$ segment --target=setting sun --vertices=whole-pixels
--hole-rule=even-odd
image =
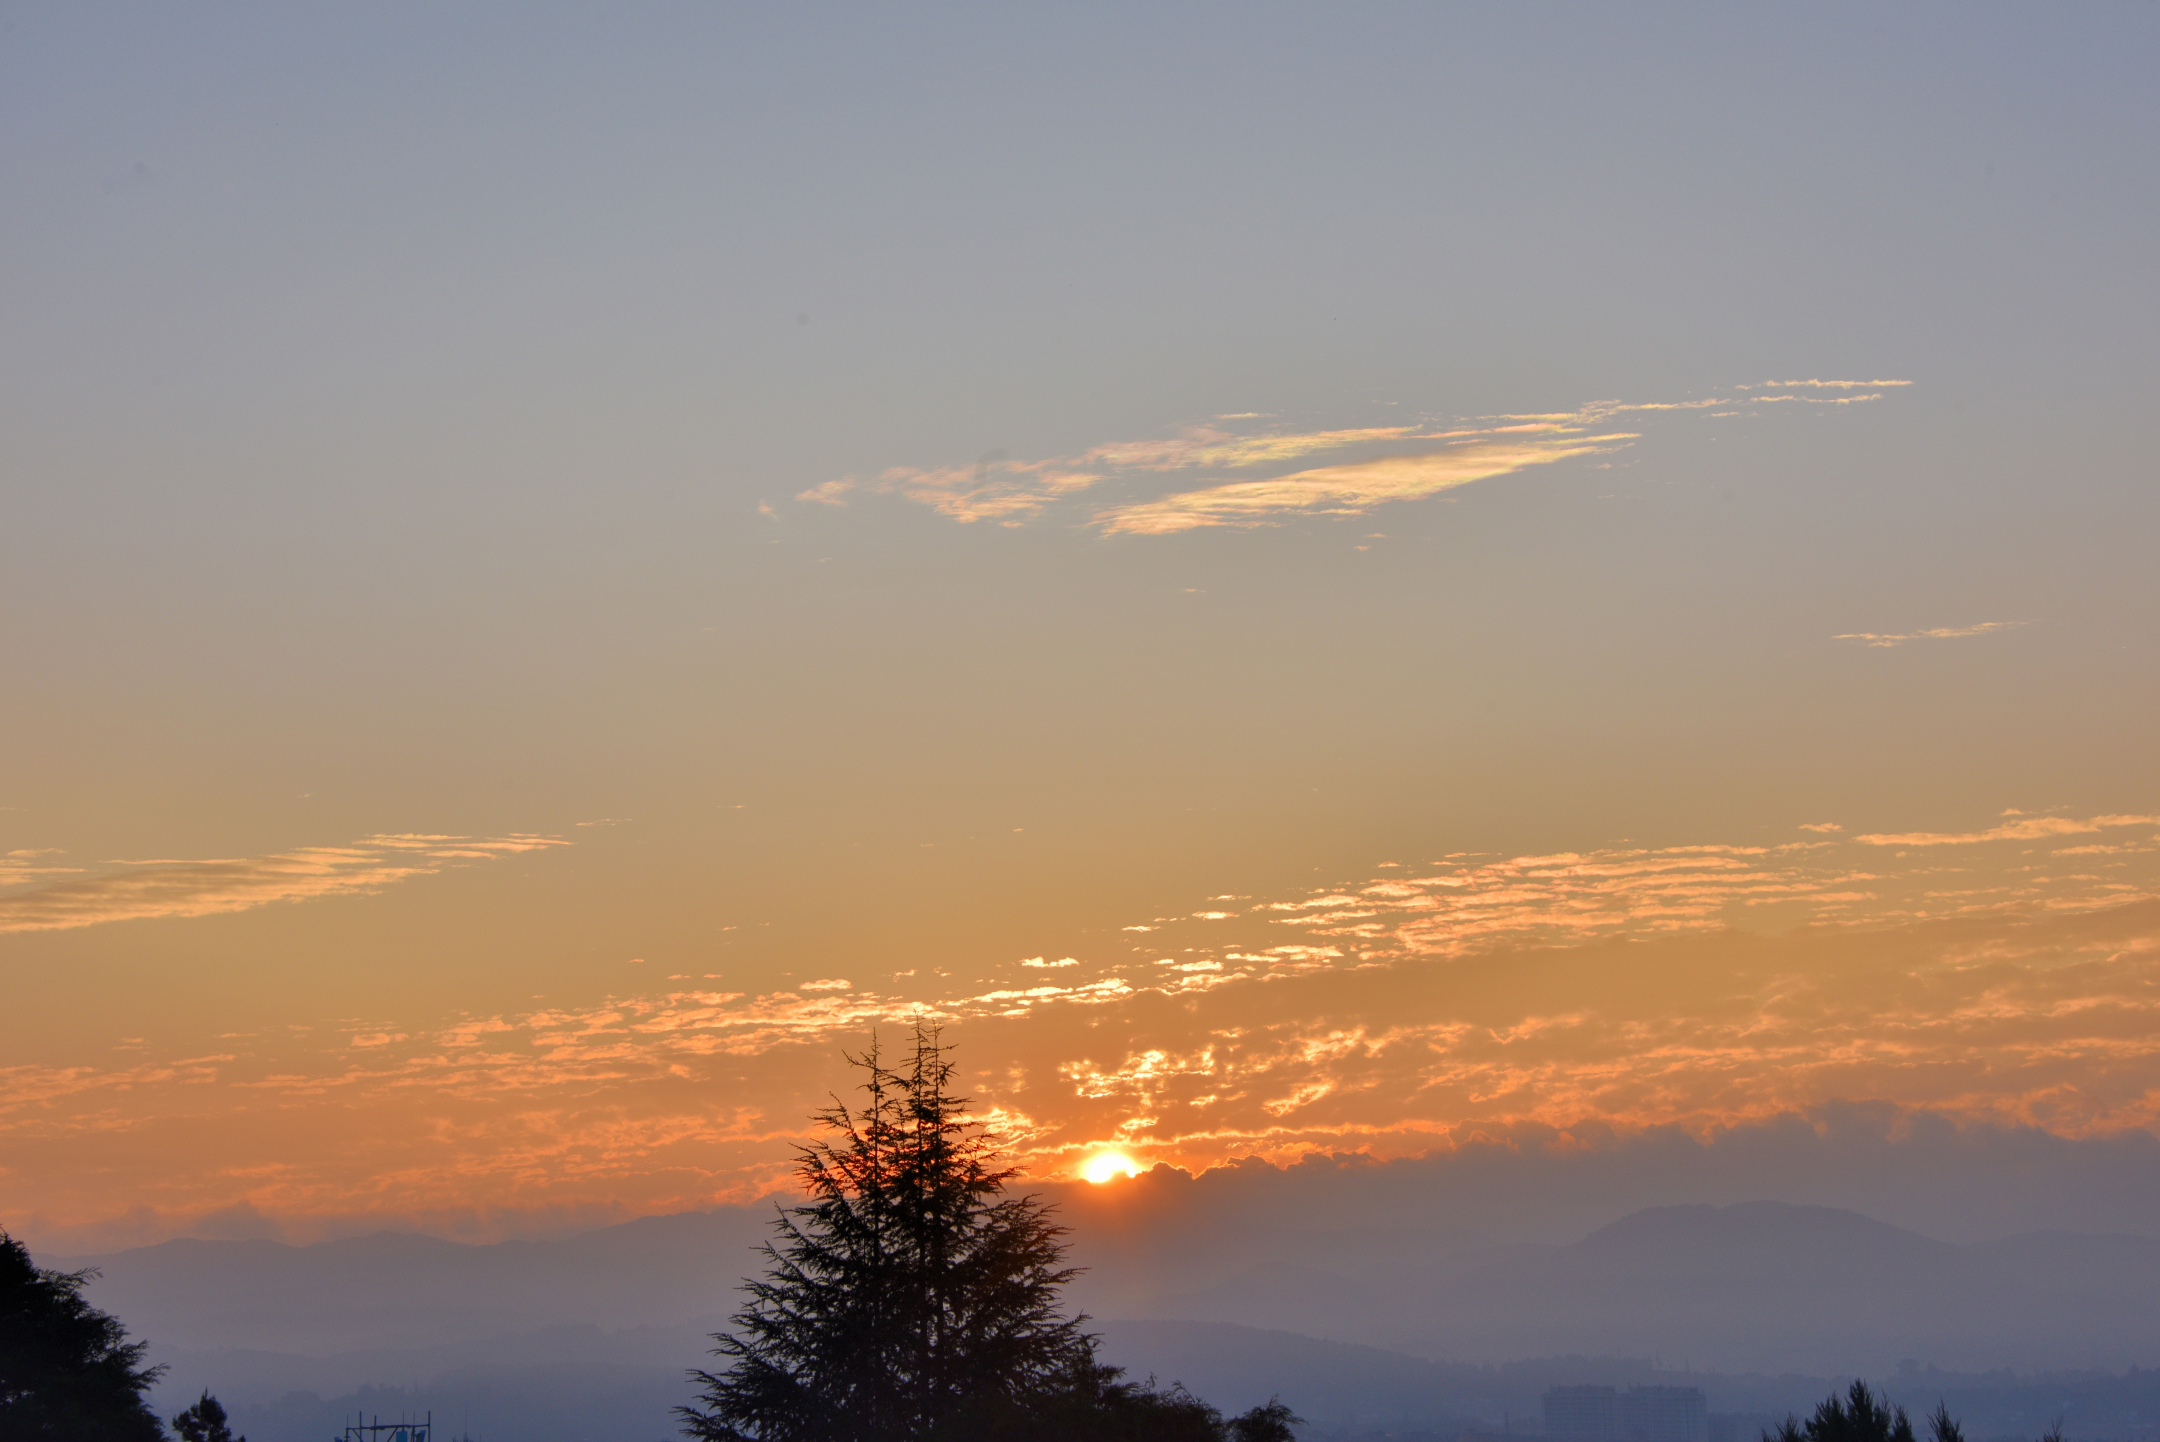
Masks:
[[[1081,1173],[1086,1181],[1096,1184],[1105,1183],[1117,1176],[1134,1176],[1139,1174],[1141,1167],[1134,1159],[1122,1152],[1113,1150],[1098,1153],[1091,1157],[1082,1165]]]

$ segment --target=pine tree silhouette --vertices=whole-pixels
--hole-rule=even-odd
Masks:
[[[765,1252],[772,1270],[745,1285],[753,1299],[713,1352],[732,1363],[723,1373],[696,1371],[704,1405],[679,1409],[689,1436],[721,1442],[879,1442],[926,1438],[964,1415],[1005,1410],[1050,1394],[1100,1391],[1116,1374],[1097,1365],[1083,1318],[1061,1315],[1058,1290],[1077,1273],[1062,1264],[1064,1230],[1034,1198],[1003,1194],[1013,1169],[1000,1167],[993,1142],[964,1117],[967,1099],[950,1094],[953,1069],[935,1030],[917,1026],[911,1054],[898,1071],[887,1066],[878,1047],[847,1059],[866,1073],[860,1110],[838,1100],[816,1118],[831,1135],[802,1149],[797,1168],[811,1201],[781,1214]]]
[[[1230,1420],[1177,1384],[1133,1383],[1097,1360],[1085,1317],[1062,1314],[1059,1293],[1077,1271],[1063,1264],[1065,1230],[1035,1198],[1004,1193],[1014,1174],[950,1089],[954,1071],[936,1030],[918,1026],[903,1066],[890,1069],[877,1046],[847,1060],[865,1073],[860,1109],[839,1100],[816,1117],[829,1135],[801,1150],[797,1168],[810,1200],[779,1215],[766,1276],[745,1283],[752,1300],[713,1350],[729,1367],[691,1373],[703,1389],[697,1406],[678,1408],[686,1434],[703,1442],[1294,1442],[1295,1415],[1277,1399]]]
[[[1914,1442],[1915,1434],[1905,1408],[1891,1405],[1887,1397],[1878,1397],[1864,1381],[1854,1381],[1843,1398],[1833,1391],[1804,1425],[1790,1415],[1775,1432],[1764,1431],[1763,1442]],[[1930,1419],[1933,1442],[1964,1442],[1958,1424],[1949,1417],[1946,1406],[1940,1404]]]

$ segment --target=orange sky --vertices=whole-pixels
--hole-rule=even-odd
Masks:
[[[2160,1123],[2160,817],[2009,817],[1973,832],[1844,835],[1826,822],[1777,847],[1701,846],[1384,864],[1369,878],[1281,895],[1196,897],[1192,911],[1131,921],[1076,951],[1008,960],[988,987],[939,987],[858,964],[762,993],[631,964],[620,990],[585,1006],[379,1017],[224,1034],[189,1056],[127,1038],[103,1066],[12,1066],[5,1074],[11,1186],[32,1228],[85,1241],[131,1239],[210,1213],[255,1211],[304,1236],[374,1218],[482,1235],[746,1199],[778,1183],[806,1115],[843,1076],[839,1053],[923,1015],[945,1021],[982,1109],[1034,1172],[1067,1176],[1104,1144],[1194,1170],[1246,1155],[1286,1161],[1313,1150],[1407,1156],[1520,1125],[1723,1128],[1854,1097],[2087,1137]],[[533,843],[380,839],[320,856],[128,874],[108,888],[120,915],[138,915],[152,894],[177,918],[291,898],[301,878],[327,896],[354,889],[415,883],[383,870],[386,854],[420,877],[441,866],[522,864]],[[81,880],[21,891],[10,926],[84,924],[97,884]],[[110,1206],[113,1176],[130,1176],[131,1217]]]
[[[2153,920],[2160,893],[2160,492],[2150,481],[2160,182],[2146,10],[1915,17],[1360,9],[887,13],[701,8],[516,14],[422,11],[13,10],[0,74],[0,666],[0,1226],[64,1249],[252,1229],[296,1238],[393,1225],[475,1237],[531,1233],[758,1194],[871,1030],[942,1018],[974,1093],[1032,1170],[1061,1176],[1110,1143],[1148,1163],[1447,1148],[1480,1128],[1714,1128],[1829,1104],[1880,1102],[2085,1137],[2154,1130]]]

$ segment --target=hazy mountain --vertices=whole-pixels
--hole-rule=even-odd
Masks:
[[[1534,1414],[1541,1386],[1600,1367],[1647,1379],[1650,1366],[1720,1373],[1728,1411],[1806,1406],[1822,1377],[1889,1374],[1903,1358],[1951,1369],[2117,1367],[2160,1361],[2160,1244],[2146,1238],[2046,1232],[1952,1244],[1843,1210],[1769,1202],[1648,1208],[1565,1245],[1503,1243],[1443,1228],[1297,1228],[1270,1212],[1209,1218],[1174,1187],[1161,1207],[1137,1190],[1114,1217],[1095,1193],[1071,1208],[1076,1258],[1092,1267],[1073,1297],[1099,1319],[1111,1360],[1242,1408],[1278,1389],[1315,1415],[1417,1419],[1435,1426]],[[658,1426],[729,1312],[771,1223],[767,1206],[656,1217],[560,1240],[478,1246],[389,1233],[297,1247],[262,1241],[176,1242],[64,1263],[103,1268],[90,1293],[174,1365],[166,1390],[177,1398],[203,1386],[262,1408],[293,1392],[293,1419],[385,1384],[497,1415],[534,1389],[532,1367],[562,1369],[595,1396],[644,1398],[630,1410]],[[1642,1361],[1572,1365],[1542,1381],[1493,1363],[1569,1355]],[[585,1404],[561,1399],[547,1416],[586,1416]],[[1740,1372],[1786,1378],[1739,1388]],[[282,1423],[265,1412],[261,1442]]]
[[[101,1307],[123,1316],[137,1334],[192,1349],[235,1347],[315,1354],[457,1343],[566,1323],[629,1329],[719,1318],[735,1308],[734,1289],[745,1273],[759,1269],[752,1248],[769,1234],[771,1208],[756,1206],[647,1218],[561,1240],[470,1245],[410,1234],[380,1233],[299,1247],[267,1241],[182,1241],[62,1262],[66,1267],[96,1266],[103,1274],[90,1293]]]
[[[1076,1254],[1095,1268],[1076,1290],[1101,1315],[1220,1321],[1279,1328],[1439,1357],[1484,1361],[1568,1353],[1649,1355],[1723,1369],[1869,1373],[1910,1357],[1956,1367],[2124,1366],[2160,1358],[2160,1291],[2149,1284],[2160,1244],[2141,1238],[2036,1234],[1977,1244],[1948,1244],[1840,1209],[1759,1203],[1645,1209],[1565,1246],[1505,1245],[1445,1233],[1317,1233],[1277,1227],[1187,1227],[1176,1217],[1161,1231],[1081,1232]]]

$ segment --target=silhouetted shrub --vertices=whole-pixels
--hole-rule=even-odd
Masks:
[[[235,1439],[228,1425],[227,1414],[217,1399],[205,1390],[199,1400],[172,1419],[173,1428],[184,1442],[246,1442],[245,1436]]]

